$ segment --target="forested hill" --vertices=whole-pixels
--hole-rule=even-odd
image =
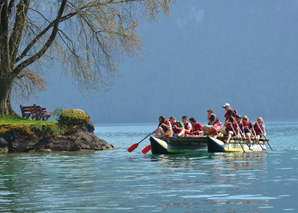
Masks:
[[[212,107],[221,120],[225,112],[221,107],[225,102],[229,102],[241,115],[246,114],[254,121],[258,116],[263,116],[265,120],[288,119],[298,119],[298,95],[297,73],[298,63],[298,1],[270,0],[247,0],[241,1],[223,0],[177,0],[177,4],[173,9],[173,13],[170,19],[162,17],[158,23],[141,22],[141,32],[144,38],[144,60],[138,60],[127,59],[121,63],[119,69],[122,77],[114,79],[114,85],[106,93],[99,93],[93,98],[83,96],[73,86],[66,77],[60,78],[56,71],[48,77],[48,91],[41,93],[39,100],[31,100],[30,103],[35,102],[42,104],[53,110],[56,106],[60,106],[64,109],[73,108],[80,108],[89,113],[91,117],[99,123],[134,122],[157,122],[158,116],[162,114],[166,116],[175,115],[179,118],[183,115],[194,116],[202,123],[206,123],[207,109]]]

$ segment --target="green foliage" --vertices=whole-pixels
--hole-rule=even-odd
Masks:
[[[52,112],[51,113],[54,119],[57,120],[58,120],[63,111],[62,107],[56,107],[54,111]]]

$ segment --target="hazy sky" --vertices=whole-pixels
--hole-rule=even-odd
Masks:
[[[169,116],[174,115],[180,119],[182,115],[195,116],[202,124],[206,123],[207,109],[212,108],[222,121],[225,111],[221,107],[225,102],[229,102],[242,115],[247,114],[253,121],[260,115],[266,120],[287,119],[297,119],[298,99],[297,73],[298,59],[298,1],[270,0],[245,0],[239,1],[233,0],[187,0],[178,0],[170,19],[161,15],[158,23],[141,22],[140,32],[144,39],[145,51],[144,60],[128,59],[122,62],[119,67],[119,71],[122,77],[113,79],[114,85],[107,91],[103,93],[94,91],[92,97],[81,94],[68,77],[62,76],[57,72],[57,67],[53,67],[47,77],[48,83],[48,91],[40,93],[38,100],[31,100],[30,103],[35,103],[45,106],[52,112],[57,106],[64,109],[79,108],[84,110],[98,123],[158,122],[159,115]],[[18,113],[20,108],[15,108]]]

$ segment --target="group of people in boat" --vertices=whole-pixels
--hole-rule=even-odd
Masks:
[[[262,117],[258,117],[256,122],[252,124],[249,119],[245,114],[242,118],[235,109],[232,109],[229,103],[225,103],[222,107],[226,110],[225,116],[225,124],[224,122],[225,129],[223,129],[223,126],[216,114],[214,114],[212,109],[207,109],[208,117],[208,125],[204,126],[193,117],[189,118],[189,120],[187,116],[182,116],[182,121],[178,121],[175,116],[171,116],[168,120],[164,116],[160,116],[158,128],[150,134],[155,134],[155,137],[200,137],[206,135],[213,135],[214,137],[221,136],[227,136],[227,140],[225,141],[228,145],[233,135],[239,138],[248,138],[250,147],[251,145],[251,137],[254,136],[258,141],[262,136],[266,137],[265,125]]]

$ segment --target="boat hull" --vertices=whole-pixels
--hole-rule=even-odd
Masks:
[[[152,154],[180,154],[189,153],[208,152],[212,153],[217,152],[241,152],[246,151],[244,152],[250,151],[248,144],[244,141],[239,140],[235,139],[231,140],[228,145],[223,142],[224,138],[216,139],[212,137],[190,138],[165,138],[161,139],[153,137],[150,137],[151,149]],[[260,141],[260,144],[256,143],[252,143],[252,151],[261,151],[266,149],[265,141]]]

